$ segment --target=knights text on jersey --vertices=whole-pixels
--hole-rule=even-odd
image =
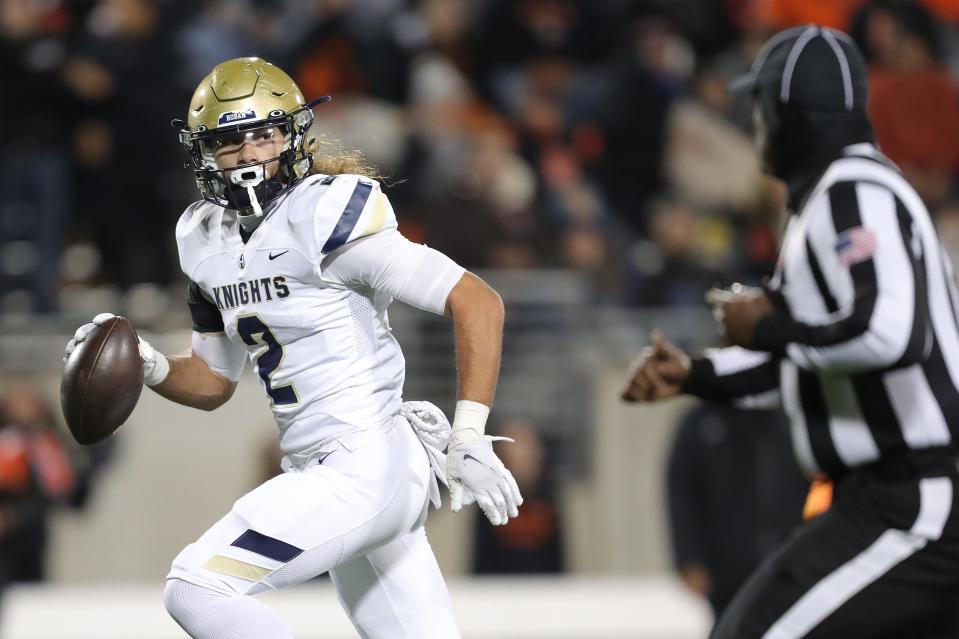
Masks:
[[[397,226],[391,206],[376,181],[354,175],[308,177],[279,202],[244,243],[240,236],[236,212],[204,202],[195,203],[181,216],[176,232],[181,268],[191,282],[191,302],[196,330],[224,330],[231,342],[245,346],[270,403],[281,434],[280,445],[287,452],[296,452],[351,431],[375,428],[398,412],[405,372],[402,353],[390,330],[387,317],[388,295],[323,280],[321,266],[324,257],[349,242]],[[223,327],[215,320],[218,311]]]

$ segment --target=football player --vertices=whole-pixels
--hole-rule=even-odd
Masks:
[[[168,400],[211,411],[230,399],[248,357],[272,406],[284,454],[283,473],[239,499],[228,513],[175,558],[165,591],[166,609],[191,636],[205,639],[293,637],[278,615],[251,595],[301,582],[329,571],[343,606],[362,637],[459,637],[446,589],[423,527],[436,474],[449,481],[453,511],[475,500],[493,524],[505,524],[523,502],[513,477],[496,456],[484,431],[498,376],[504,310],[501,299],[489,286],[442,254],[406,239],[398,230],[392,207],[375,179],[366,176],[354,157],[323,156],[310,132],[313,106],[329,97],[308,103],[288,74],[261,59],[244,57],[219,64],[198,86],[180,131],[202,198],[185,211],[176,227],[180,264],[189,281],[189,302],[194,328],[191,350],[180,356],[163,355],[141,340],[145,383]],[[406,365],[388,322],[386,309],[394,298],[454,320],[459,395],[452,430],[437,408],[416,403],[416,416],[400,405]],[[68,350],[110,314],[103,314],[78,331]],[[430,441],[425,432],[440,433],[440,443]],[[437,452],[449,440],[446,460]]]

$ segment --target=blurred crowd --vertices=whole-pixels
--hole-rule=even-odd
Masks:
[[[198,195],[170,121],[185,116],[190,94],[213,65],[233,57],[258,55],[289,71],[309,99],[330,93],[334,102],[317,107],[317,128],[330,141],[363,151],[381,173],[405,235],[441,250],[469,268],[572,268],[591,279],[593,302],[652,307],[700,306],[704,289],[735,280],[756,283],[772,269],[785,199],[783,185],[762,176],[750,138],[752,121],[748,99],[726,95],[726,82],[747,69],[770,32],[809,21],[845,30],[857,40],[871,67],[870,109],[880,146],[902,169],[928,204],[954,262],[959,260],[959,0],[273,0],[0,0],[0,319],[33,314],[123,312],[139,324],[160,323],[170,308],[186,308],[172,232],[179,213]],[[773,415],[755,417],[756,430],[739,414],[709,406],[685,418],[674,443],[668,479],[676,564],[686,582],[720,609],[743,575],[795,524],[804,486],[791,466],[751,463],[788,448],[784,434],[768,427]],[[55,504],[82,505],[108,449],[81,458],[54,436],[54,420],[33,389],[17,386],[0,403],[0,583],[41,578],[48,513]],[[528,499],[520,518],[507,527],[493,528],[476,518],[473,572],[559,572],[565,570],[557,442],[544,437],[542,423],[561,423],[550,409],[581,426],[588,419],[558,400],[530,401],[525,385],[517,405],[540,406],[546,415],[504,417],[497,429],[518,442],[500,450]],[[503,376],[528,377],[555,367],[513,348]],[[562,326],[536,308],[526,314],[534,327],[562,339]],[[740,486],[756,484],[789,487],[790,501],[765,494],[745,495]],[[556,386],[573,405],[587,402],[566,389],[575,373],[566,364]],[[745,516],[705,522],[688,513],[746,512]],[[731,537],[742,540],[730,566],[719,561]],[[731,422],[772,437],[752,439],[725,427]],[[268,448],[264,477],[276,472],[276,449]],[[510,405],[509,384],[503,384],[503,405]]]
[[[257,54],[290,71],[308,98],[331,93],[334,103],[318,107],[317,127],[327,138],[364,151],[383,175],[405,234],[440,249],[471,268],[523,269],[554,266],[579,270],[594,279],[596,301],[657,307],[699,304],[704,287],[734,279],[757,280],[771,269],[783,196],[781,186],[762,177],[750,143],[750,104],[725,94],[728,78],[745,71],[768,33],[793,24],[816,22],[852,32],[871,63],[872,111],[880,144],[920,189],[953,252],[959,255],[959,4],[951,0],[233,0],[0,0],[0,66],[5,72],[0,111],[0,312],[86,311],[86,305],[134,308],[133,319],[148,322],[182,294],[173,239],[176,216],[197,195],[169,121],[184,115],[191,91],[214,64],[232,57]]]
[[[82,450],[62,437],[57,418],[34,384],[24,381],[12,385],[0,397],[0,594],[12,583],[41,581],[47,577],[46,556],[51,514],[56,507],[83,509],[88,503],[98,475],[112,458],[115,441],[111,440]]]

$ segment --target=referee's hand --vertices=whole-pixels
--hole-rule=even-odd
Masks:
[[[774,311],[774,307],[762,289],[735,284],[729,289],[712,289],[706,293],[706,301],[711,307],[720,331],[725,337],[729,344],[752,349],[756,326],[762,317]]]
[[[657,330],[652,333],[652,344],[641,351],[630,367],[625,387],[621,393],[621,398],[628,402],[653,402],[681,394],[684,381],[688,375],[690,364],[689,357],[681,350],[667,340],[663,334]]]

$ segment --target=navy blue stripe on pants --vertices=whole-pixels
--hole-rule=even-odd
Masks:
[[[234,541],[231,545],[235,547],[241,548],[279,562],[287,563],[302,553],[302,549],[277,539],[249,529]]]

